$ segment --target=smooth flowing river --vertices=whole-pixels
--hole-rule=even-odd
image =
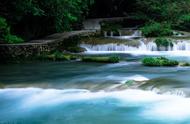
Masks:
[[[69,62],[36,62],[21,64],[14,64],[0,65],[0,124],[164,124],[190,124],[190,90],[190,68],[186,67],[145,67],[139,62],[140,56],[129,56],[125,54],[124,57],[128,57],[130,61],[121,62],[116,64],[108,64],[86,63],[77,61]],[[131,80],[137,81],[134,84],[128,85],[124,83]],[[174,57],[176,59],[181,59],[180,57]]]

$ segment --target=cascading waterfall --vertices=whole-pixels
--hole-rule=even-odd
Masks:
[[[188,51],[190,51],[190,42],[184,41],[179,41],[181,42],[177,42],[177,43],[173,45],[173,51],[183,50]]]
[[[153,41],[151,42],[146,43],[141,40],[140,42],[139,40],[140,44],[141,45],[136,46],[132,46],[120,43],[120,44],[115,43],[103,44],[92,45],[90,44],[81,44],[81,47],[86,48],[87,51],[159,51],[159,49],[157,45]],[[188,41],[176,41],[178,42],[174,42],[172,46],[169,46],[162,51],[190,51],[190,42]]]

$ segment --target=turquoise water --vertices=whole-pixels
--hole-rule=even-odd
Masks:
[[[142,66],[140,62],[135,59],[139,58],[136,56],[131,58],[132,61],[126,62],[122,62],[115,64],[103,64],[75,62],[46,62],[40,63],[36,62],[21,64],[0,65],[0,91],[0,123],[21,124],[164,124],[190,124],[190,100],[189,96],[190,80],[190,67],[153,67],[151,68]],[[130,87],[123,83],[129,80],[136,80],[136,83]],[[172,59],[182,59],[178,57],[176,57]]]

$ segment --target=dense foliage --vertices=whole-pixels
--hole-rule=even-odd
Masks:
[[[180,18],[180,16],[184,15],[185,14],[189,14],[190,12],[190,7],[189,9],[190,4],[190,0],[137,0],[136,6],[138,7],[137,10],[139,14],[143,15],[151,19],[152,20],[162,21],[166,21],[166,20],[174,22]]]
[[[190,14],[186,14],[188,15],[182,15],[179,19],[176,25],[175,25],[178,30],[181,30],[190,31]]]
[[[4,1],[0,1],[0,15],[5,18],[6,18],[9,24],[13,27],[13,31],[27,39],[34,38],[32,37],[37,37],[49,34],[49,33],[58,32],[69,30],[76,24],[80,23],[80,22],[87,13],[86,9],[87,10],[89,6],[93,3],[93,0],[8,0]],[[79,27],[78,25],[75,27]]]
[[[0,40],[6,43],[20,43],[24,41],[22,38],[15,36],[17,35],[12,35],[10,31],[10,27],[7,23],[6,19],[5,19],[1,17],[0,18]]]
[[[147,28],[149,27],[146,27],[147,30],[157,30],[155,28],[159,29],[159,27],[158,23],[162,23],[159,25],[162,25],[167,22],[170,26],[170,28],[174,29],[190,31],[189,21],[190,22],[189,14],[190,16],[190,0],[96,0],[95,5],[96,6],[92,8],[91,14],[90,16],[94,15],[94,17],[105,17],[122,16],[126,16],[130,18],[132,18],[132,20],[137,19],[142,21],[138,21],[139,24],[135,24],[138,25],[143,26],[141,22],[147,21],[145,22],[145,26],[150,25],[149,22],[152,21],[157,22],[157,25],[155,25],[149,26],[150,29]],[[159,34],[159,32],[155,32],[158,34],[150,34],[148,33],[152,31],[147,31],[149,32],[144,34],[152,37],[157,35],[161,35],[163,34]],[[166,32],[162,29],[160,29],[164,31],[163,35],[171,35],[170,34],[166,28]],[[126,24],[131,23],[133,23],[126,20]]]
[[[173,47],[173,44],[171,40],[164,38],[157,38],[154,42],[156,43],[158,47],[170,47],[168,46]]]
[[[166,59],[168,58],[160,57],[146,57],[148,58],[144,58],[142,61],[143,65],[148,66],[176,66],[180,63],[179,62],[172,60]]]
[[[169,36],[173,34],[170,24],[166,23],[151,22],[151,23],[146,24],[145,26],[141,28],[143,35],[147,37],[156,37],[165,36]]]
[[[36,38],[53,33],[65,31],[73,29],[79,29],[83,26],[81,23],[86,15],[90,17],[104,17],[125,16],[130,18],[123,23],[128,26],[130,25],[134,26],[134,24],[139,26],[143,26],[143,32],[145,36],[152,36],[150,37],[159,36],[165,36],[171,35],[170,29],[178,29],[183,30],[190,31],[190,0],[5,0],[0,2],[0,16],[6,19],[11,28],[10,32],[17,35],[21,36],[25,39],[30,40],[28,39]],[[89,7],[91,7],[89,15]],[[13,37],[8,39],[14,39]],[[90,6],[95,3],[92,7]]]

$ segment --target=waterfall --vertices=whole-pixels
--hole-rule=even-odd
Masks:
[[[118,39],[129,39],[138,38],[142,37],[142,32],[139,30],[135,30],[133,34],[129,35],[122,35],[122,32],[121,31],[117,32],[120,33],[118,35],[120,36],[114,36],[114,33],[112,32],[110,32],[110,36],[107,35],[107,32],[104,32],[104,37],[108,37]]]
[[[155,42],[151,41],[151,42],[146,43],[142,41],[138,41],[140,42],[140,45],[136,46],[133,46],[122,43],[118,44],[117,43],[101,44],[94,45],[90,44],[81,44],[81,47],[86,48],[88,52],[89,51],[159,51],[157,50],[161,49],[161,51],[190,51],[190,42],[184,41],[178,41],[173,43],[173,46],[168,46],[167,48],[163,47],[165,48],[158,48],[158,47]]]
[[[109,36],[107,35],[107,31],[104,31],[104,37],[105,37]]]
[[[87,51],[138,51],[136,50],[143,51],[156,51],[157,49],[157,47],[155,43],[153,42],[149,42],[151,43],[146,44],[142,42],[140,42],[140,45],[136,47],[128,45],[122,44],[117,44],[113,43],[107,44],[100,44],[96,45],[86,44],[81,44],[81,48],[82,47],[87,49]]]
[[[173,45],[173,51],[179,51],[177,50],[184,51],[190,51],[190,42],[182,41],[178,42],[177,43]]]

